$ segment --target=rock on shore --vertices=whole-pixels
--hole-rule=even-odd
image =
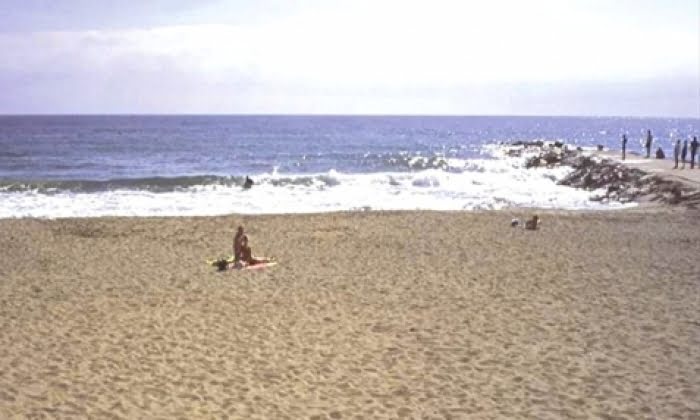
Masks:
[[[700,192],[680,182],[671,180],[630,167],[616,161],[586,154],[580,148],[574,149],[560,143],[547,144],[537,143],[514,144],[514,146],[539,149],[537,153],[526,160],[526,168],[561,166],[569,166],[573,168],[572,172],[558,182],[559,184],[589,190],[599,190],[603,192],[592,199],[601,201],[616,201],[624,203],[633,202],[659,202],[674,205],[680,204],[693,208],[700,207]]]

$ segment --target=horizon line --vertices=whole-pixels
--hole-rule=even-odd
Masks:
[[[679,119],[700,120],[700,116],[678,115],[596,115],[568,115],[524,114],[446,114],[386,113],[367,114],[351,113],[253,113],[127,113],[41,113],[0,113],[0,117],[228,117],[346,117],[409,117],[464,118],[485,117],[504,118],[502,117],[517,118],[617,118],[642,119]]]

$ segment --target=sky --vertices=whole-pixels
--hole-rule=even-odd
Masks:
[[[343,114],[659,116],[700,118],[700,0],[428,0],[280,1],[162,0],[119,2],[102,0],[1,0],[0,5],[0,113],[118,114]]]

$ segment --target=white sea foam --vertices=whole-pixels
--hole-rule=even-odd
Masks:
[[[36,191],[0,192],[0,218],[21,217],[153,216],[217,215],[235,213],[247,214],[302,213],[365,209],[380,210],[456,210],[501,209],[511,207],[608,210],[631,206],[618,203],[602,203],[590,200],[596,193],[558,185],[554,181],[566,175],[571,169],[567,167],[524,169],[524,157],[513,158],[503,155],[495,148],[489,151],[497,159],[448,159],[442,169],[428,169],[411,172],[392,172],[349,174],[333,171],[311,175],[280,174],[276,171],[255,177],[256,185],[248,191],[234,185],[201,185],[165,192],[123,189],[85,193],[65,192],[44,193]]]

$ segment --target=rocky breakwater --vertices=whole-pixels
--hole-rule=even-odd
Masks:
[[[639,169],[629,167],[617,161],[604,158],[578,148],[569,147],[560,143],[544,144],[540,142],[515,144],[507,153],[512,156],[527,151],[526,168],[566,166],[574,168],[567,176],[557,181],[559,184],[594,191],[601,191],[592,199],[604,202],[615,201],[623,203],[636,202],[654,202],[675,205],[682,205],[692,208],[700,208],[700,191],[685,183],[654,174],[650,174]]]

